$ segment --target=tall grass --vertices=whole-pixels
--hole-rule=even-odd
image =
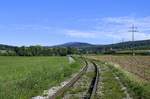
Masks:
[[[44,90],[49,88],[59,83],[70,76],[72,73],[77,71],[80,67],[80,62],[78,62],[78,61],[72,64],[69,64],[67,57],[0,57],[0,99],[28,99],[34,96],[41,94],[43,91]]]
[[[149,99],[150,95],[150,89],[149,91],[150,87],[150,83],[148,81],[144,80],[139,77],[134,75],[131,73],[126,71],[119,67],[116,68],[116,67],[113,66],[115,65],[109,64],[109,66],[114,73],[120,78],[123,84],[127,87],[128,91],[133,98],[134,99]]]

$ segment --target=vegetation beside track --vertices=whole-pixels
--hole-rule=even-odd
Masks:
[[[122,99],[126,97],[125,92],[124,94],[124,90],[122,90],[122,89],[119,82],[118,81],[115,77],[113,73],[114,73],[110,67],[101,62],[97,62],[99,66],[100,70],[100,74],[99,85],[98,84],[96,99],[115,99],[117,96],[117,99]]]
[[[88,66],[88,67],[86,71],[81,77],[78,81],[77,79],[77,83],[76,81],[75,83],[72,87],[67,90],[66,91],[62,97],[58,97],[60,98],[58,99],[62,99],[63,96],[64,99],[79,99],[87,97],[90,95],[88,92],[90,85],[92,80],[95,75],[94,70],[95,70],[93,65],[91,64],[89,65]]]
[[[121,68],[117,65],[117,67],[115,64],[111,64],[104,62],[99,62],[98,60],[98,62],[102,69],[101,74],[101,83],[100,92],[101,90],[100,94],[97,95],[102,98],[99,99],[114,99],[116,97],[120,97],[120,98],[117,99],[122,99],[121,97],[124,96],[122,93],[124,89],[122,90],[119,89],[123,89],[121,88],[119,88],[119,83],[113,78],[115,78],[114,76],[115,74],[118,78],[119,76],[120,81],[123,85],[124,86],[125,86],[125,88],[127,92],[128,94],[129,92],[130,97],[132,97],[134,99],[149,99],[150,95],[150,82],[147,81],[142,79],[127,71]]]
[[[82,62],[78,60],[75,63],[69,64],[67,57],[17,57],[11,56],[13,57],[0,57],[0,99],[28,99],[34,96],[40,95],[43,91],[57,84],[58,84],[69,77],[70,77],[71,74],[78,71],[81,67]]]
[[[120,79],[123,84],[127,87],[128,91],[133,98],[134,99],[149,99],[150,95],[150,89],[149,91],[150,87],[150,82],[142,79],[141,78],[136,76],[131,73],[126,71],[121,68],[117,67],[117,68],[112,65],[109,65],[110,67],[113,71]]]

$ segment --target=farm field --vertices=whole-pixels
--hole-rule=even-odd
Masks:
[[[81,67],[81,62],[79,61],[74,62],[76,63],[69,64],[68,58],[66,57],[21,57],[9,56],[3,57],[5,56],[0,56],[0,99],[28,99],[34,96],[42,94],[43,90],[45,90],[57,84],[58,84],[67,78],[73,73],[78,71]]]
[[[149,60],[150,62],[150,57],[148,56],[110,56],[111,55],[104,56],[92,55],[94,56],[89,56],[87,57],[93,60],[94,59],[99,65],[101,70],[100,74],[101,76],[100,78],[102,79],[98,88],[99,88],[97,93],[99,99],[99,97],[106,99],[111,95],[112,97],[112,99],[115,99],[113,98],[115,95],[119,95],[116,97],[124,97],[124,96],[133,98],[134,99],[149,99],[150,95],[150,73],[150,65]],[[118,85],[122,87],[123,88],[118,88],[114,85]],[[124,95],[120,92],[126,93],[126,95]],[[110,96],[109,99],[111,99]],[[116,83],[121,83],[119,84]],[[118,98],[121,99],[123,98]],[[129,99],[128,97],[127,99]],[[112,80],[109,80],[110,79]],[[113,90],[115,91],[112,91]]]
[[[101,55],[102,56],[98,55],[100,56],[96,55],[92,55],[94,56],[87,56],[90,58],[102,61],[116,63],[114,64],[119,64],[122,68],[136,75],[145,80],[148,80],[149,82],[150,78],[150,56],[126,56],[128,55],[120,56],[104,55],[105,56]]]
[[[150,55],[150,50],[134,50],[134,53],[137,55]],[[123,50],[119,51],[116,51],[116,54],[123,54],[126,55],[124,54],[128,55],[132,55],[132,51],[130,50]]]

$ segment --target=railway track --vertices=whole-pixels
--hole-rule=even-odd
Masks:
[[[72,89],[73,89],[74,85],[78,84],[79,83],[83,83],[81,84],[87,87],[85,90],[86,91],[81,94],[77,96],[79,96],[79,97],[75,99],[92,99],[95,97],[96,92],[99,79],[99,70],[96,64],[93,62],[88,61],[84,59],[85,63],[85,66],[81,69],[79,73],[75,75],[72,79],[59,89],[54,92],[54,94],[50,95],[47,96],[42,98],[43,99],[58,99],[56,98],[61,99],[73,99],[75,98],[70,97],[72,98],[68,97],[70,98],[64,98],[65,93],[69,90]],[[84,83],[84,80],[86,80],[87,84],[88,83],[87,85]],[[87,78],[86,78],[83,77],[85,77],[85,76],[89,78],[88,79],[88,82],[87,80]],[[80,90],[80,86],[78,86],[79,88]],[[84,78],[84,79],[83,81],[83,78]]]
[[[67,89],[68,89],[73,86],[76,82],[76,80],[77,82],[79,78],[80,80],[80,77],[86,72],[88,65],[88,63],[85,59],[85,65],[81,70],[75,77],[70,80],[70,82],[69,82],[61,88],[56,92],[54,92],[56,93],[51,96],[49,96],[45,99],[56,99],[57,97],[61,97]]]
[[[91,83],[87,94],[85,98],[83,99],[94,99],[98,85],[99,79],[99,70],[96,63],[92,62],[93,65],[95,69],[95,73]]]
[[[65,97],[65,93],[70,89],[74,89],[73,88],[73,85],[75,88],[78,86],[79,87],[80,90],[80,88],[84,83],[84,87],[85,86],[87,87],[85,91],[86,92],[80,92],[83,94],[75,94],[78,98],[79,99],[93,99],[95,96],[96,92],[99,79],[99,70],[97,66],[94,62],[87,62],[86,60],[86,65],[78,75],[74,78],[67,84],[61,89],[56,92],[57,93],[52,96],[48,98],[51,99],[56,99],[56,97],[61,97],[61,99],[62,99],[63,96],[63,99],[73,99],[75,99],[71,96],[70,96],[67,98]],[[88,81],[85,81],[89,83],[87,84],[83,82],[88,79],[87,77],[87,79],[82,76],[84,76],[88,73],[90,73],[88,72],[92,73],[92,75]],[[79,85],[78,84],[78,83],[82,83],[81,86]],[[85,80],[82,79],[84,78]],[[77,86],[75,86],[74,85],[77,85]]]

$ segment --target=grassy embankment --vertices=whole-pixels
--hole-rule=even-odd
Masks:
[[[69,63],[67,57],[2,57],[1,55],[0,60],[0,99],[28,99],[34,96],[39,95],[43,92],[43,90],[47,89],[53,86],[58,84],[67,78],[73,73],[78,71],[81,66],[81,61],[78,61],[74,63],[70,64]]]
[[[97,99],[117,99],[115,98],[119,99],[123,99],[127,96],[126,95],[124,92],[124,90],[123,90],[121,85],[120,84],[120,83],[116,78],[112,69],[109,69],[111,68],[104,63],[102,62],[97,62],[98,65],[100,69],[100,81],[98,87],[96,98]]]

